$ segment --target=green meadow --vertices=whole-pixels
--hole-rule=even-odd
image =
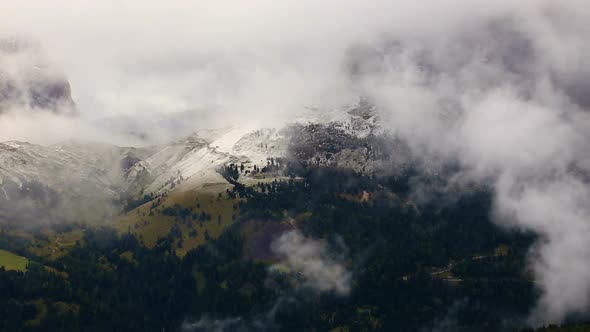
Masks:
[[[3,266],[7,270],[26,271],[27,269],[28,260],[24,257],[20,256],[8,251],[0,249],[0,266]]]

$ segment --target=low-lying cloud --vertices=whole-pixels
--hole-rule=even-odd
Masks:
[[[298,231],[289,231],[281,236],[273,242],[272,249],[277,255],[283,259],[282,263],[288,266],[291,271],[300,274],[304,277],[304,285],[317,291],[324,292],[333,292],[340,295],[346,295],[350,292],[351,286],[351,272],[349,272],[341,261],[336,259],[329,253],[325,243],[317,240],[306,237]]]
[[[240,318],[217,319],[207,316],[202,316],[198,321],[192,322],[187,321],[183,323],[181,327],[182,331],[199,332],[221,332],[231,330],[242,331],[248,331],[247,327],[242,327],[244,321]]]
[[[370,57],[369,66],[356,77],[358,83],[383,112],[391,128],[407,139],[414,151],[427,160],[429,156],[458,162],[462,167],[461,179],[468,179],[492,186],[495,193],[495,221],[503,226],[536,232],[542,238],[531,251],[530,261],[543,294],[531,317],[533,323],[560,321],[573,313],[588,313],[590,297],[590,272],[587,261],[590,250],[590,230],[589,153],[587,145],[590,129],[590,110],[583,92],[590,93],[589,77],[585,70],[575,71],[570,67],[574,64],[584,67],[580,54],[590,54],[582,41],[590,37],[590,30],[578,29],[581,21],[589,18],[586,11],[574,13],[575,3],[562,6],[539,5],[534,11],[498,15],[466,25],[463,29],[447,32],[440,41],[395,38],[379,47],[370,47],[375,55]]]
[[[280,331],[281,327],[276,321],[276,315],[281,306],[292,304],[298,300],[288,297],[280,297],[269,310],[252,315],[252,317],[228,317],[220,319],[207,314],[203,315],[197,320],[186,319],[181,325],[181,330],[185,332],[210,332],[237,331],[241,332],[260,331]]]

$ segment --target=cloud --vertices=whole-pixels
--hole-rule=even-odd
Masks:
[[[341,66],[348,48],[355,43],[374,42],[393,31],[412,38],[441,30],[458,29],[467,17],[508,10],[526,5],[508,5],[509,1],[497,1],[494,6],[485,3],[473,4],[468,1],[446,0],[431,4],[410,4],[400,1],[373,0],[358,2],[294,0],[280,1],[256,0],[241,4],[228,1],[148,1],[130,0],[118,2],[67,1],[60,0],[35,4],[14,0],[9,0],[4,5],[11,15],[0,22],[0,31],[8,35],[29,36],[41,42],[50,59],[62,68],[70,79],[73,95],[82,115],[90,118],[125,115],[144,117],[160,113],[168,114],[189,109],[222,110],[225,121],[251,120],[267,124],[283,122],[309,102],[337,106],[350,91],[346,73]],[[196,127],[202,123],[197,115],[193,121]]]
[[[587,312],[590,283],[585,265],[590,249],[589,213],[590,197],[587,190],[590,167],[589,141],[590,129],[590,28],[590,9],[585,0],[555,1],[543,0],[491,1],[444,0],[433,2],[371,0],[359,1],[256,0],[240,3],[225,1],[75,1],[60,0],[38,3],[9,0],[2,7],[10,14],[0,22],[0,30],[7,34],[30,35],[42,42],[51,60],[61,67],[71,81],[73,97],[86,124],[81,128],[90,128],[93,120],[124,115],[132,119],[151,118],[194,109],[193,127],[248,121],[268,125],[291,120],[304,104],[318,104],[329,109],[349,100],[351,95],[364,94],[378,106],[389,128],[408,140],[414,153],[433,160],[458,161],[463,169],[463,177],[491,185],[496,194],[496,222],[508,227],[535,231],[543,239],[531,252],[531,263],[544,295],[533,317],[539,321],[559,320],[574,312]],[[346,272],[341,265],[324,258],[324,246],[294,233],[277,242],[277,251],[285,255],[286,262],[300,268],[316,289],[347,293],[347,281],[331,278],[336,274]],[[35,135],[39,125],[3,120],[1,125],[13,135]],[[71,126],[65,131],[75,135],[85,135]],[[149,131],[158,131],[157,125],[149,125]]]
[[[113,132],[77,118],[52,114],[53,113],[30,111],[23,112],[20,108],[18,111],[4,113],[0,115],[0,141],[11,141],[15,140],[20,141],[40,143],[45,145],[59,143],[74,138],[90,141],[103,142],[125,146],[139,146],[147,144],[139,138],[130,134],[126,134]]]
[[[211,318],[207,316],[202,316],[198,321],[194,322],[184,322],[181,327],[182,331],[192,331],[197,332],[201,331],[220,332],[226,331],[230,329],[235,330],[243,323],[241,318],[215,319]]]
[[[574,2],[562,6],[541,3],[524,11],[494,15],[466,25],[458,30],[446,30],[439,41],[398,37],[385,41],[379,46],[371,46],[373,54],[355,78],[357,83],[377,104],[390,126],[408,140],[414,152],[426,159],[442,158],[448,161],[458,161],[462,168],[461,178],[491,185],[495,193],[495,221],[504,226],[536,232],[543,239],[531,250],[530,261],[543,294],[530,319],[535,323],[556,322],[573,313],[588,313],[590,297],[590,270],[586,266],[590,245],[585,239],[590,237],[590,207],[588,149],[590,110],[584,95],[590,92],[587,73],[584,68],[580,54],[590,54],[582,41],[590,37],[589,29],[579,29],[581,23],[590,17],[587,10],[576,11],[581,4]]]
[[[346,295],[350,292],[351,286],[351,274],[340,261],[330,257],[326,244],[318,240],[307,238],[298,231],[289,231],[281,236],[272,243],[271,248],[280,257],[284,259],[282,263],[287,265],[291,271],[299,273],[305,278],[304,285],[319,292],[333,292],[340,295]]]
[[[280,326],[275,322],[277,312],[281,306],[290,304],[297,301],[288,297],[280,297],[270,309],[262,313],[258,313],[252,317],[246,319],[242,317],[230,317],[221,319],[213,318],[209,315],[203,315],[196,321],[186,320],[182,323],[181,328],[182,331],[191,332],[209,331],[213,332],[234,331],[246,332],[253,331],[280,331]]]
[[[590,225],[588,217],[590,213],[590,189],[587,184],[572,174],[561,173],[549,174],[540,179],[524,180],[506,179],[511,175],[503,175],[498,184],[497,205],[503,218],[520,227],[536,231],[541,235],[541,239],[532,250],[531,257],[536,280],[540,284],[543,295],[530,320],[534,323],[559,321],[567,314],[575,313],[586,314],[590,303],[590,269],[587,264],[590,250],[587,240],[590,235]]]

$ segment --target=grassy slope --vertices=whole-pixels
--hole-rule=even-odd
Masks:
[[[226,183],[212,183],[195,190],[183,183],[179,190],[166,197],[161,198],[161,202],[157,208],[158,212],[154,208],[153,213],[150,217],[152,202],[147,203],[113,220],[112,226],[122,234],[129,231],[141,238],[146,246],[153,247],[159,238],[166,237],[175,224],[179,225],[183,238],[183,247],[176,250],[179,255],[183,255],[190,250],[206,243],[205,230],[213,240],[220,236],[222,232],[238,218],[240,211],[233,206],[239,204],[239,199],[229,199],[225,191],[232,187]],[[38,237],[26,232],[16,234],[30,239],[32,243],[26,250],[32,254],[52,260],[66,255],[77,241],[83,242],[84,228],[76,228],[67,232],[57,232],[48,227],[41,229],[42,238]],[[186,222],[180,224],[176,217],[161,214],[164,208],[173,206],[178,203],[182,208],[187,207],[192,207],[194,212],[199,214],[203,211],[211,215],[211,220],[202,222],[192,220],[193,228],[189,228]],[[270,182],[281,178],[265,174],[241,178],[248,185],[254,185],[260,182]],[[193,229],[197,229],[197,236],[192,238],[189,234]],[[218,194],[222,192],[222,198],[218,200]],[[221,223],[217,220],[221,214]],[[200,208],[195,207],[200,203]]]
[[[179,255],[183,255],[190,250],[206,243],[205,230],[211,238],[216,238],[239,217],[239,209],[235,208],[240,200],[236,199],[229,199],[225,192],[226,186],[196,191],[192,190],[171,193],[168,197],[160,198],[161,202],[155,209],[151,209],[152,201],[114,219],[111,225],[122,234],[130,231],[143,241],[146,246],[153,247],[159,238],[167,237],[174,225],[178,225],[181,231],[183,240],[183,247],[175,249]],[[31,240],[31,245],[27,246],[27,251],[36,256],[43,257],[53,260],[66,255],[78,240],[83,243],[84,227],[78,227],[66,232],[58,232],[46,226],[38,231],[43,236],[37,236],[27,232],[20,232],[14,235],[22,236]],[[211,216],[211,220],[204,221],[194,220],[190,217],[182,221],[173,216],[168,216],[161,213],[165,207],[174,207],[177,203],[181,208],[193,208],[192,213],[199,214],[203,211]],[[194,228],[197,232],[197,236],[190,237],[189,234]],[[185,220],[190,220],[193,225],[191,229]],[[222,192],[222,198],[218,199],[219,192]]]
[[[167,237],[175,224],[179,226],[182,234],[183,242],[182,248],[175,249],[179,255],[183,255],[190,250],[206,243],[205,230],[211,238],[218,238],[224,230],[234,222],[234,218],[239,217],[239,210],[233,207],[240,201],[236,199],[230,199],[224,192],[219,200],[218,197],[219,193],[190,191],[172,193],[167,197],[160,198],[160,204],[152,209],[152,202],[143,205],[125,214],[115,221],[113,225],[120,233],[130,232],[141,238],[146,246],[150,247],[154,246],[159,238]],[[194,220],[190,217],[186,219],[191,221],[193,228],[189,227],[187,222],[173,216],[164,215],[162,211],[167,207],[173,207],[177,204],[182,208],[193,208],[192,213],[199,214],[203,211],[211,216],[211,220],[203,221]],[[188,235],[194,228],[197,232],[197,236],[193,237]],[[217,221],[220,215],[222,220]]]
[[[3,266],[7,270],[26,271],[27,269],[28,260],[24,257],[20,256],[8,251],[0,249],[0,266]]]

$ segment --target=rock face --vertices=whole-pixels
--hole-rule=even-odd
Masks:
[[[47,60],[39,46],[29,42],[17,39],[0,39],[0,113],[10,110],[20,111],[25,110],[38,110],[70,115],[76,114],[76,107],[71,95],[71,87],[64,74]]]
[[[404,165],[413,162],[408,146],[401,140],[396,137],[385,132],[382,122],[373,104],[361,98],[357,103],[339,111],[339,115],[325,121],[305,121],[294,124],[284,130],[289,142],[287,156],[304,164],[326,167],[337,167],[367,174],[373,174],[385,171],[390,173],[402,169]]]

